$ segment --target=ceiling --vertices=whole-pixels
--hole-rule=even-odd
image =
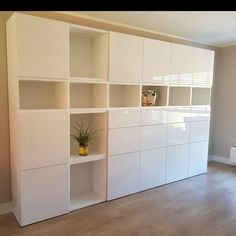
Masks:
[[[236,11],[76,11],[75,14],[92,19],[118,24],[139,28],[154,32],[177,37],[213,46],[222,47],[236,44]]]

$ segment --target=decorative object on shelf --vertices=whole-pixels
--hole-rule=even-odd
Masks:
[[[88,154],[88,146],[90,142],[96,138],[95,133],[96,135],[97,130],[94,130],[96,129],[90,127],[90,125],[89,124],[86,128],[84,125],[82,121],[81,120],[81,124],[77,126],[71,126],[76,130],[76,134],[71,134],[71,137],[79,143],[79,155],[82,156],[87,156]]]
[[[155,90],[147,89],[149,90],[143,90],[142,93],[142,106],[154,106],[156,101],[157,95]]]

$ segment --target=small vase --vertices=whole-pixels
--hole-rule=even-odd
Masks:
[[[80,145],[79,148],[79,155],[82,156],[87,156],[88,154],[88,145]]]

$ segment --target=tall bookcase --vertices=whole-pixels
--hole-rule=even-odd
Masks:
[[[75,25],[27,15],[15,13],[7,22],[7,38],[9,102],[11,149],[12,197],[14,213],[20,225],[26,225],[95,204],[203,173],[207,172],[207,158],[209,131],[211,90],[213,75],[214,51],[113,32]],[[78,144],[70,137],[71,127],[81,123],[90,124],[99,131],[98,137],[89,147],[89,155],[85,157],[78,157]],[[152,89],[158,93],[156,103],[150,107],[142,106],[141,95],[143,90]]]

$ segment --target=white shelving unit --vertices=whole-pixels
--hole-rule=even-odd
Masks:
[[[93,29],[92,28],[74,25],[69,25],[69,48],[70,76],[75,79],[87,80],[107,80],[108,72],[108,34],[106,31]]]
[[[19,93],[20,105],[20,109],[63,109],[67,108],[67,83],[65,82],[45,81],[40,81],[32,80],[34,81],[26,80],[20,80],[19,83]]]
[[[190,101],[191,87],[169,87],[169,106],[188,106],[190,105]]]
[[[192,96],[191,105],[210,105],[210,99],[211,89],[209,88],[203,88],[193,87],[192,90]]]
[[[70,210],[74,210],[102,202],[106,200],[106,182],[105,173],[106,173],[105,169],[106,165],[105,166],[105,161],[100,159],[101,160],[96,160],[84,163],[74,164],[70,166]]]
[[[106,108],[107,106],[107,95],[108,91],[107,88],[107,84],[101,83],[75,83],[71,82],[70,85],[70,108]]]
[[[97,130],[96,137],[97,135],[96,140],[90,143],[88,148],[90,153],[95,153],[103,155],[106,155],[107,141],[107,113],[85,113],[81,114],[71,114],[70,117],[70,121],[71,133],[75,133],[76,131],[73,127],[73,126],[77,126],[81,124],[82,121],[85,127],[89,126],[94,129]],[[70,138],[70,152],[72,156],[74,156],[78,154],[78,144],[74,139]]]
[[[105,159],[106,156],[103,154],[93,153],[90,151],[89,155],[85,157],[81,157],[77,155],[71,155],[70,158],[70,165],[72,165],[82,163],[94,161],[101,160]]]
[[[22,226],[67,213],[71,211],[161,185],[207,172],[207,155],[210,121],[210,102],[213,73],[214,51],[150,39],[137,36],[107,31],[16,13],[7,21],[8,72],[11,157],[11,169],[13,212],[19,222]],[[69,135],[76,131],[72,128],[82,123],[86,126],[90,126],[97,130],[97,138],[89,144],[89,155],[82,157],[78,155],[78,143]],[[142,90],[152,89],[157,92],[156,105],[143,108],[141,101]]]
[[[140,85],[135,85],[117,84],[110,84],[110,99],[109,97],[110,103],[110,107],[140,107],[140,95],[141,97]]]
[[[147,85],[143,85],[142,87],[142,91],[145,90],[150,90],[150,89],[155,91],[157,93],[157,97],[156,102],[154,106],[167,106],[168,102],[167,103],[168,99],[168,87],[166,86],[157,86]]]

